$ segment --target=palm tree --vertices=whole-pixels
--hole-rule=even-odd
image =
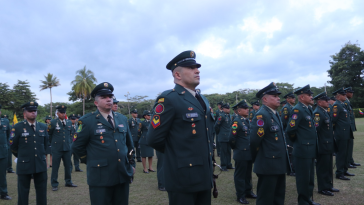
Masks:
[[[52,74],[48,73],[48,75],[43,77],[45,77],[45,80],[41,80],[42,85],[40,85],[40,91],[44,90],[49,88],[50,90],[50,115],[52,115],[52,93],[51,89],[60,85],[59,79],[57,79],[57,77]]]
[[[85,65],[84,68],[76,71],[77,76],[76,74],[75,81],[74,79],[71,83],[71,85],[73,85],[72,89],[74,90],[76,95],[78,98],[82,98],[83,102],[83,115],[85,115],[85,99],[90,97],[90,95],[93,89],[96,85],[95,84],[97,81],[95,77],[94,78],[94,74],[91,70],[87,70]]]

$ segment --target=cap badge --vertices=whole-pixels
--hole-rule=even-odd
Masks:
[[[62,107],[63,108],[64,108],[63,104]]]
[[[195,55],[194,51],[191,51],[190,54],[191,57],[194,57]]]
[[[104,83],[104,87],[108,87],[108,83]]]
[[[34,105],[34,102],[30,102],[30,105]]]

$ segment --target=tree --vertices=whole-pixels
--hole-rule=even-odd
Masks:
[[[344,45],[339,52],[334,55],[330,56],[333,59],[329,61],[330,65],[328,72],[329,77],[331,77],[331,81],[327,81],[334,86],[334,90],[338,89],[342,87],[352,87],[355,93],[353,99],[350,100],[354,107],[364,107],[364,89],[363,85],[364,81],[363,77],[364,67],[364,53],[359,46],[361,46],[357,43],[353,44],[350,41]]]
[[[56,76],[53,76],[53,74],[48,73],[47,76],[43,76],[45,77],[45,80],[41,80],[40,91],[44,90],[49,88],[50,90],[50,114],[52,117],[52,88],[60,85],[59,78],[58,80]]]
[[[75,93],[77,97],[83,101],[83,116],[85,113],[85,100],[90,98],[90,95],[93,89],[96,85],[95,83],[97,82],[96,77],[95,79],[94,74],[91,70],[87,70],[85,65],[84,68],[76,71],[77,76],[76,74],[75,81],[74,79],[71,83],[71,85],[73,85],[72,89]]]
[[[22,110],[21,106],[25,103],[30,101],[34,101],[38,100],[33,92],[31,92],[29,82],[25,81],[18,80],[18,83],[14,85],[12,90],[10,91],[11,101],[10,100],[11,107],[12,108],[8,109],[14,112],[22,119]]]
[[[12,108],[11,101],[11,91],[9,87],[10,86],[6,84],[8,83],[0,83],[0,105],[2,105],[2,109],[10,109]]]

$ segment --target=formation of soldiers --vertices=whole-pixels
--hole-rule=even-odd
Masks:
[[[38,103],[31,101],[22,105],[24,120],[11,127],[7,118],[1,118],[0,147],[0,189],[1,199],[10,200],[7,192],[6,173],[14,172],[9,168],[9,149],[17,159],[16,170],[18,177],[18,204],[28,204],[30,181],[34,180],[37,204],[47,204],[47,172],[48,162],[46,155],[51,153],[51,162],[52,172],[50,181],[53,192],[59,189],[58,175],[61,159],[64,165],[65,187],[78,187],[70,180],[74,164],[75,171],[82,172],[79,166],[79,162],[87,164],[87,178],[91,204],[128,204],[129,194],[129,184],[133,182],[133,176],[135,172],[135,159],[143,164],[143,173],[153,172],[152,163],[155,148],[158,159],[157,166],[158,186],[159,190],[168,192],[169,204],[173,205],[184,204],[211,204],[211,193],[213,186],[213,170],[218,169],[213,152],[215,147],[220,158],[222,171],[234,170],[234,181],[237,203],[249,204],[248,198],[255,199],[258,205],[285,204],[286,175],[296,177],[298,204],[319,204],[312,200],[314,181],[314,170],[315,164],[318,182],[318,192],[323,195],[334,196],[333,192],[340,192],[333,185],[333,155],[336,154],[336,178],[340,180],[351,180],[346,176],[355,176],[347,170],[359,166],[352,158],[355,126],[355,119],[350,101],[354,92],[350,87],[336,90],[330,99],[325,91],[313,97],[309,84],[285,95],[284,103],[280,102],[280,91],[273,82],[256,93],[257,100],[249,104],[245,99],[232,106],[234,112],[230,115],[230,104],[218,102],[218,110],[214,112],[207,100],[196,87],[200,84],[199,69],[201,65],[195,61],[196,55],[193,51],[184,51],[171,60],[166,67],[172,71],[175,87],[162,93],[156,100],[152,111],[143,111],[143,120],[138,119],[137,109],[131,111],[132,117],[128,119],[117,111],[117,101],[113,94],[114,88],[109,82],[101,83],[93,89],[91,96],[95,99],[96,111],[82,116],[71,114],[69,120],[65,119],[67,107],[63,105],[57,106],[57,119],[52,119],[48,116],[45,124],[36,121]],[[257,194],[253,193],[252,171],[258,176]],[[231,152],[232,148],[235,167],[231,164]],[[312,108],[316,100],[316,109]],[[281,111],[276,110],[283,105]]]

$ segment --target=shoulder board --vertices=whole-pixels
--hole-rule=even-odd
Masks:
[[[319,114],[315,114],[315,116],[319,116]]]
[[[294,112],[298,113],[300,111],[297,109],[295,109]]]
[[[286,107],[284,109],[285,111],[288,110]]]
[[[256,118],[258,119],[262,119],[262,115],[257,115]]]
[[[335,105],[334,108],[338,106],[336,105]]]

